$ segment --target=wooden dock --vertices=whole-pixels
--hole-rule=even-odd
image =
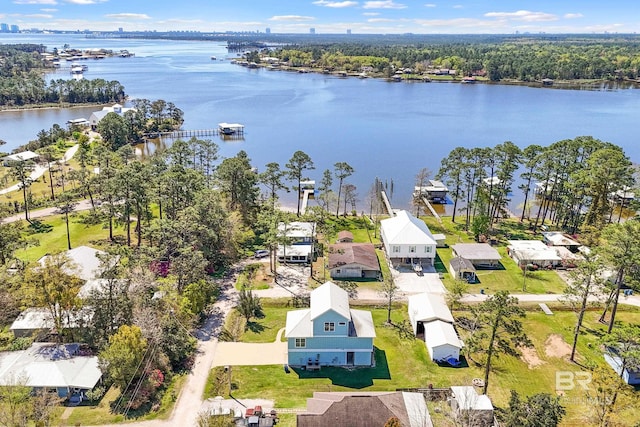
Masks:
[[[427,207],[431,213],[436,219],[439,223],[442,223],[442,220],[438,213],[435,210],[429,201],[426,197],[422,197],[422,200],[423,202]]]
[[[314,191],[313,189],[307,189],[303,190],[303,196],[301,206],[301,213],[305,215],[308,203],[308,202],[310,195],[313,195]]]
[[[386,190],[381,189],[381,197],[389,216],[395,216],[395,213],[394,213],[389,200],[385,191]]]
[[[221,132],[219,128],[212,128],[210,129],[186,130],[181,130],[162,132],[156,132],[146,133],[142,136],[146,139],[175,139],[197,137],[221,136],[225,139],[244,139],[244,132],[243,128],[238,129],[232,134],[228,134]]]

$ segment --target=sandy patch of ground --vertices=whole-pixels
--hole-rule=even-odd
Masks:
[[[571,354],[571,346],[567,343],[564,340],[561,335],[555,334],[551,334],[545,342],[545,352],[548,357],[564,358]]]
[[[540,359],[535,348],[536,347],[520,347],[519,349],[521,353],[521,359],[528,365],[529,369],[533,369],[542,365],[546,363],[546,362]]]

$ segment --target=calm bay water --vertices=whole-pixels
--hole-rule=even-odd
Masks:
[[[85,62],[89,67],[86,77],[120,81],[131,98],[163,99],[174,103],[185,112],[184,129],[203,129],[216,127],[218,122],[237,122],[245,125],[245,141],[229,142],[217,141],[222,156],[233,156],[241,149],[246,151],[259,170],[272,160],[284,165],[297,149],[310,154],[317,168],[307,174],[319,181],[323,171],[339,161],[347,161],[357,172],[348,180],[357,186],[361,206],[364,210],[366,196],[375,177],[394,182],[393,205],[399,207],[408,207],[416,173],[425,166],[436,172],[442,159],[456,146],[491,146],[509,140],[522,147],[532,144],[548,145],[559,140],[587,134],[622,146],[633,161],[640,161],[640,146],[637,142],[637,113],[640,109],[640,92],[634,88],[605,91],[568,90],[484,84],[467,85],[452,83],[394,83],[373,79],[340,78],[324,75],[248,69],[229,63],[234,56],[220,43],[147,40],[107,40],[87,39],[76,36],[1,35],[0,43],[34,42],[60,48],[66,43],[77,48],[93,47],[129,50],[137,55],[133,58],[113,58]],[[88,117],[95,107],[9,112],[0,112],[0,137],[9,143],[1,149],[8,150],[33,139],[39,130],[78,117]],[[68,70],[61,69],[52,78],[69,78]]]

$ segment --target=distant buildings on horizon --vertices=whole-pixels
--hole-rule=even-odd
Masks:
[[[20,31],[19,26],[17,25],[10,25],[6,23],[1,23],[0,26],[0,33],[19,33]]]

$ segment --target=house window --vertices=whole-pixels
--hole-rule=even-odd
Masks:
[[[393,246],[392,248],[392,252],[395,253],[400,253],[400,247],[398,246]]]
[[[335,331],[335,323],[333,322],[325,322],[324,325],[324,331],[327,332],[331,332]]]
[[[416,251],[416,246],[410,246],[409,248],[409,252],[411,253],[415,253]]]
[[[295,347],[298,348],[305,348],[306,346],[306,338],[296,338],[295,341]]]
[[[425,253],[431,253],[432,249],[432,247],[430,246],[425,246]]]
[[[346,326],[346,322],[339,322],[339,325],[342,326]]]
[[[341,270],[340,269],[336,269],[336,274],[340,274],[341,272]]]

